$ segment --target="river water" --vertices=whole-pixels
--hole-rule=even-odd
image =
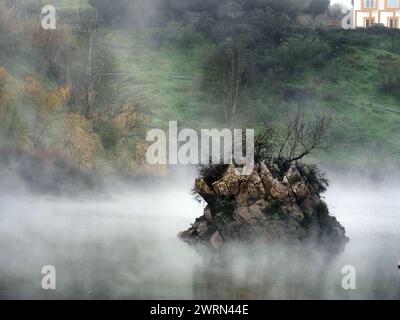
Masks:
[[[71,199],[4,192],[0,200],[0,298],[7,299],[248,299],[400,299],[400,275],[398,267],[400,255],[400,188],[374,189],[361,182],[345,183],[339,179],[334,182],[326,196],[331,212],[344,225],[351,240],[344,253],[337,257],[326,259],[323,254],[304,252],[299,248],[291,248],[256,246],[252,248],[227,248],[224,256],[199,252],[179,241],[175,234],[187,228],[202,211],[202,205],[196,202],[190,192],[192,179],[167,187],[134,187],[126,185],[110,188],[109,196],[91,197],[85,200],[77,198]],[[56,290],[43,290],[41,286],[42,277],[41,270],[46,264],[56,267]],[[354,267],[356,272],[356,290],[344,290],[342,286],[342,268],[348,265]]]

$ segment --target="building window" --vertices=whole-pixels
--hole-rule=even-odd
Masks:
[[[372,27],[375,23],[375,19],[374,17],[370,17],[368,18],[364,18],[364,27],[369,28],[367,27]]]
[[[386,0],[388,10],[389,9],[396,9],[400,8],[400,0]]]
[[[368,9],[372,9],[376,8],[376,6],[377,0],[363,0],[364,8]]]
[[[388,20],[388,27],[393,29],[396,28],[396,29],[399,28],[399,18],[397,17],[389,17]]]

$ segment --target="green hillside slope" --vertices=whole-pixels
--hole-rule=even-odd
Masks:
[[[243,111],[244,117],[252,122],[260,121],[273,122],[282,120],[287,112],[296,109],[299,105],[303,108],[321,109],[333,117],[333,134],[334,142],[328,154],[320,153],[319,157],[335,162],[359,164],[380,161],[397,161],[400,157],[400,98],[394,94],[385,92],[382,88],[386,76],[395,70],[386,67],[400,62],[400,52],[395,47],[400,42],[398,33],[390,34],[371,35],[371,42],[367,47],[350,46],[334,60],[319,70],[306,70],[282,85],[295,93],[294,98],[284,99],[282,91],[268,88],[254,88],[254,95],[249,102],[250,114],[246,114],[246,107]],[[223,123],[218,119],[218,105],[202,91],[199,85],[202,72],[201,65],[202,54],[207,51],[207,47],[199,47],[185,52],[169,47],[153,50],[147,43],[146,33],[138,32],[114,31],[109,34],[107,43],[116,55],[118,69],[131,75],[124,80],[126,90],[133,90],[147,99],[150,103],[157,122],[163,125],[170,120],[177,120],[184,125],[196,128],[211,126],[222,127]]]

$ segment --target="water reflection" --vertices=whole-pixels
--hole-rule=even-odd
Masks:
[[[3,197],[0,202],[0,298],[36,299],[225,299],[400,299],[400,278],[398,267],[400,256],[400,199],[394,190],[378,192],[374,190],[361,192],[341,188],[335,185],[327,195],[331,210],[346,228],[351,240],[343,254],[329,258],[322,252],[311,251],[296,247],[291,248],[259,246],[244,248],[239,246],[225,247],[223,253],[207,253],[193,249],[177,239],[176,234],[187,227],[202,210],[189,193],[190,187],[185,185],[174,190],[139,190],[131,189],[117,190],[111,198],[100,200],[59,199],[24,195]],[[41,287],[41,267],[50,264],[57,268],[57,291],[43,291]],[[344,275],[340,272],[345,265],[353,265],[357,271],[357,290],[345,291],[340,284]]]

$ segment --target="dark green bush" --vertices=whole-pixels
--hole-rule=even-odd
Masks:
[[[181,49],[189,49],[197,44],[201,43],[203,39],[202,35],[194,30],[190,25],[185,25],[181,23],[177,22],[172,22],[167,25],[165,32],[165,40],[170,43],[174,44],[176,46]]]
[[[300,35],[298,36],[291,37],[284,42],[278,47],[270,52],[273,59],[274,65],[273,67],[277,67],[284,72],[289,75],[297,71],[302,71],[311,67],[315,68],[323,66],[329,59],[331,51],[330,46],[325,42],[313,36]]]
[[[108,121],[109,122],[102,122],[98,127],[97,133],[99,134],[102,144],[104,149],[108,151],[113,149],[115,147],[119,140],[119,134],[118,129],[112,122]]]
[[[384,75],[382,80],[382,84],[381,88],[383,92],[399,97],[400,95],[400,63],[398,63],[387,67],[387,71],[383,73]]]

